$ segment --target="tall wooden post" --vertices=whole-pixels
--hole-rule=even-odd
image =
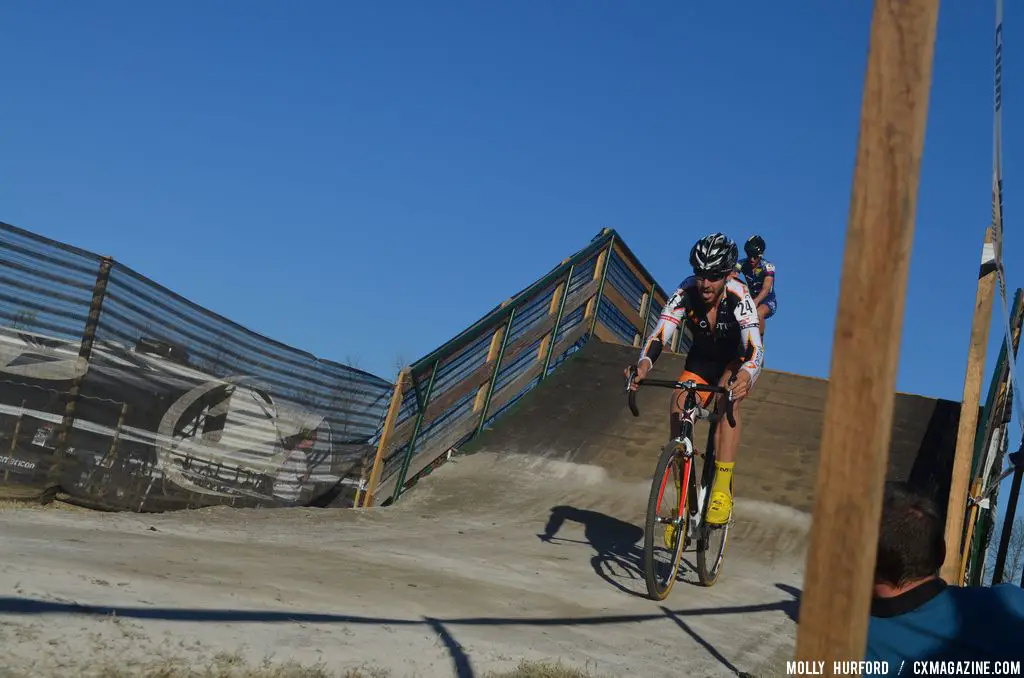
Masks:
[[[993,228],[986,228],[972,324],[955,453],[947,506],[945,538],[946,542],[946,557],[940,572],[941,577],[949,584],[961,584],[961,569],[964,523],[975,443],[983,375],[989,330],[992,314],[996,276],[993,242]]]
[[[399,414],[403,399],[406,381],[410,379],[411,375],[410,369],[406,367],[401,370],[396,381],[392,397],[379,440],[366,491],[362,501],[362,506],[372,506],[376,490],[381,477],[383,456],[387,448]]]
[[[833,676],[833,661],[864,659],[884,481],[891,433],[895,386],[910,255],[913,237],[920,160],[924,143],[938,9],[938,0],[875,0],[858,146],[843,266],[809,548],[796,643],[796,660],[824,661],[824,676]]]

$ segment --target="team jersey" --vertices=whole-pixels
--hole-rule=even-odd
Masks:
[[[709,327],[706,315],[702,310],[703,301],[696,285],[696,278],[692,276],[683,281],[662,309],[658,322],[642,348],[640,359],[648,358],[653,365],[665,346],[669,346],[675,334],[685,320],[693,336],[693,342],[687,355],[724,366],[738,357],[744,361],[739,369],[748,371],[753,385],[760,373],[764,358],[758,315],[751,295],[745,283],[736,279],[728,279],[717,310],[715,327]]]
[[[756,298],[761,292],[768,276],[773,280],[771,289],[762,301],[764,303],[775,300],[775,265],[762,257],[756,267],[752,265],[749,258],[738,261],[735,269],[744,276],[752,298]]]

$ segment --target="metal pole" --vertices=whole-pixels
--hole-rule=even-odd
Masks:
[[[561,321],[563,316],[565,303],[569,294],[569,289],[576,264],[570,266],[567,275],[565,285],[559,304],[555,320],[540,376],[539,381],[543,381],[547,374],[549,368]]]
[[[402,487],[405,481],[418,436],[421,429],[425,414],[433,388],[440,361],[440,357],[434,363],[426,391],[422,398],[417,397],[419,408],[413,432],[410,438],[392,497],[392,504],[396,503],[402,492]],[[418,397],[420,395],[414,378],[413,384]]]
[[[594,316],[591,322],[590,332],[591,336],[595,330],[597,324],[602,297],[611,258],[614,252],[615,235],[612,235],[610,239],[605,260],[603,266],[599,286],[594,299],[595,303],[594,308]]]
[[[498,354],[495,360],[494,370],[489,385],[476,432],[478,436],[483,428],[486,420],[490,404],[508,341],[511,328],[517,311],[517,307],[513,307],[508,320],[506,324]]]
[[[68,439],[75,420],[76,405],[79,397],[84,374],[74,378],[68,393],[60,430],[48,476],[49,487],[44,491],[43,503],[50,503],[59,489],[61,469],[68,445]],[[113,262],[112,257],[106,256],[101,259],[80,346],[79,357],[88,363],[98,327],[107,285]]]
[[[1014,471],[1010,494],[1001,534],[991,585],[999,584],[1002,580],[1004,568],[1014,521],[1022,479],[1022,469],[1018,467]]]

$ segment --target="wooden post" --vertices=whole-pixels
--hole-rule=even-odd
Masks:
[[[825,662],[823,676],[834,676],[833,661],[864,659],[883,490],[892,425],[895,386],[910,255],[913,239],[920,160],[924,143],[938,9],[937,0],[875,0],[858,145],[846,241],[810,539],[796,642],[796,660]]]
[[[970,544],[973,538],[977,515],[979,508],[977,504],[971,503],[968,512],[968,519],[966,532],[962,549],[953,552],[953,567],[955,568],[953,581],[949,582],[957,586],[963,586],[965,582],[968,557]],[[971,488],[971,497],[977,497],[981,492],[981,482],[979,478],[973,482]],[[947,541],[947,562],[949,559],[950,549]]]
[[[375,491],[379,482],[382,469],[383,456],[389,442],[396,423],[403,399],[406,380],[410,378],[410,370],[407,366],[401,370],[396,381],[392,397],[379,440],[366,492],[363,498],[362,506],[372,506]]]
[[[955,453],[948,499],[945,534],[946,546],[946,557],[939,575],[947,584],[960,583],[960,577],[965,516],[977,427],[981,391],[989,330],[992,315],[996,270],[994,266],[993,228],[986,228],[972,324]]]

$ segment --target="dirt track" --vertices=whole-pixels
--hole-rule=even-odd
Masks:
[[[406,494],[396,506],[361,510],[205,510],[157,515],[113,514],[47,509],[0,510],[0,533],[4,546],[0,583],[8,592],[0,605],[0,635],[13,676],[77,676],[105,661],[124,665],[159,652],[203,666],[214,653],[239,651],[251,662],[273,658],[325,663],[337,673],[358,666],[378,666],[396,676],[465,677],[514,668],[521,659],[558,660],[610,676],[678,676],[777,675],[792,652],[818,450],[825,382],[766,371],[744,408],[745,433],[736,472],[736,522],[722,576],[714,588],[678,583],[665,605],[646,600],[639,568],[644,510],[657,451],[666,436],[667,393],[650,391],[640,394],[641,418],[630,416],[621,393],[621,367],[636,356],[634,349],[592,342],[468,447]],[[918,396],[897,396],[889,477],[945,478],[957,408]],[[680,373],[682,357],[668,355],[658,362],[659,376]]]
[[[480,453],[447,465],[396,507],[363,511],[326,510],[244,511],[220,509],[154,516],[39,509],[2,511],[0,521],[5,547],[0,583],[10,592],[0,605],[2,639],[14,668],[28,675],[76,675],[100,661],[140,659],[158,650],[202,663],[215,652],[240,650],[255,663],[271,652],[276,659],[323,660],[334,670],[366,665],[388,669],[396,676],[471,676],[514,667],[520,659],[560,660],[606,675],[735,675],[734,669],[754,672],[792,643],[807,516],[785,508],[737,503],[738,522],[721,581],[712,590],[679,584],[665,606],[629,593],[644,590],[637,568],[646,484],[610,480],[603,468]],[[555,505],[573,506],[551,542],[540,540]]]

